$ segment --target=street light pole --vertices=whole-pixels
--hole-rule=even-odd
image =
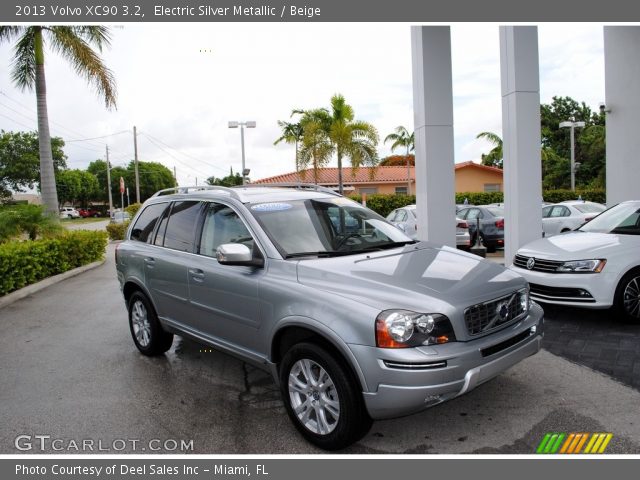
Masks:
[[[113,203],[111,187],[111,180],[110,171],[111,169],[109,159],[109,149],[107,144],[106,149],[106,153],[107,175],[107,179],[109,207],[109,213],[110,217],[113,211]]]
[[[228,121],[228,128],[236,128],[240,127],[241,137],[241,145],[242,167],[242,184],[245,185],[246,183],[246,176],[244,172],[248,169],[245,168],[245,156],[244,133],[244,127],[251,128],[256,128],[256,121],[246,121],[242,122],[234,121]]]
[[[571,176],[571,190],[575,192],[575,127],[584,127],[586,122],[582,121],[576,122],[572,120],[561,122],[559,125],[560,128],[570,128],[571,158],[570,164]]]

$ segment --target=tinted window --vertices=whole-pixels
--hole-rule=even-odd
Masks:
[[[219,204],[211,204],[207,210],[203,227],[199,252],[200,254],[215,257],[217,248],[222,244],[235,243],[241,243],[253,250],[254,244],[253,238],[244,223],[234,210],[225,205]]]
[[[164,247],[186,252],[193,252],[193,240],[195,228],[199,213],[200,203],[195,201],[185,201],[183,202],[175,202],[172,207],[169,217],[164,237]]]
[[[553,207],[549,207],[551,206],[547,207],[544,207],[542,211],[542,215],[544,219],[544,217],[549,217],[550,215],[550,213]]]
[[[466,214],[466,219],[470,220],[474,220],[479,217],[482,218],[482,216],[480,210],[476,209],[470,209],[468,212],[467,216]]]
[[[152,233],[158,220],[158,219],[166,207],[168,203],[160,203],[156,204],[150,205],[144,209],[138,218],[132,230],[130,238],[141,242],[147,242],[151,233]]]

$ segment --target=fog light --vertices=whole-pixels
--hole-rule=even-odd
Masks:
[[[535,324],[534,326],[530,327],[530,335],[535,335],[537,331],[537,327]]]

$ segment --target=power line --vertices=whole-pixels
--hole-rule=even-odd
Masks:
[[[145,135],[148,139],[152,141],[154,140],[168,148],[173,150],[178,153],[186,157],[209,166],[220,170],[226,172],[226,169],[222,168],[218,166],[202,160],[195,157],[179,150],[177,148],[173,147],[158,139],[145,132],[140,132],[141,135]]]
[[[25,124],[20,122],[9,116],[0,113],[0,116],[4,117],[10,120],[19,125],[29,129],[32,130],[33,130],[33,126],[29,126]]]
[[[123,130],[118,132],[101,136],[89,138],[84,138],[68,140],[65,140],[65,143],[82,142],[100,139],[106,138],[118,135],[125,133],[129,133],[129,131],[127,130]]]
[[[178,162],[185,167],[190,169],[195,172],[201,175],[207,176],[207,174],[187,164],[157,143],[147,134],[141,134],[157,148],[164,152],[172,158]]]

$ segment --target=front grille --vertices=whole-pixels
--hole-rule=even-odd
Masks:
[[[591,294],[586,290],[581,288],[557,287],[553,287],[536,284],[530,284],[530,292],[531,296],[542,301],[547,300],[568,300],[576,302],[593,303],[596,301]]]
[[[524,269],[543,272],[554,273],[558,273],[557,268],[565,263],[562,261],[558,261],[535,258],[517,254],[514,259],[514,266]],[[531,269],[527,265],[531,258],[533,258],[533,265]]]
[[[505,296],[486,302],[474,305],[464,310],[464,318],[469,335],[473,336],[485,333],[504,326],[526,313],[528,300],[526,291],[524,289]]]

